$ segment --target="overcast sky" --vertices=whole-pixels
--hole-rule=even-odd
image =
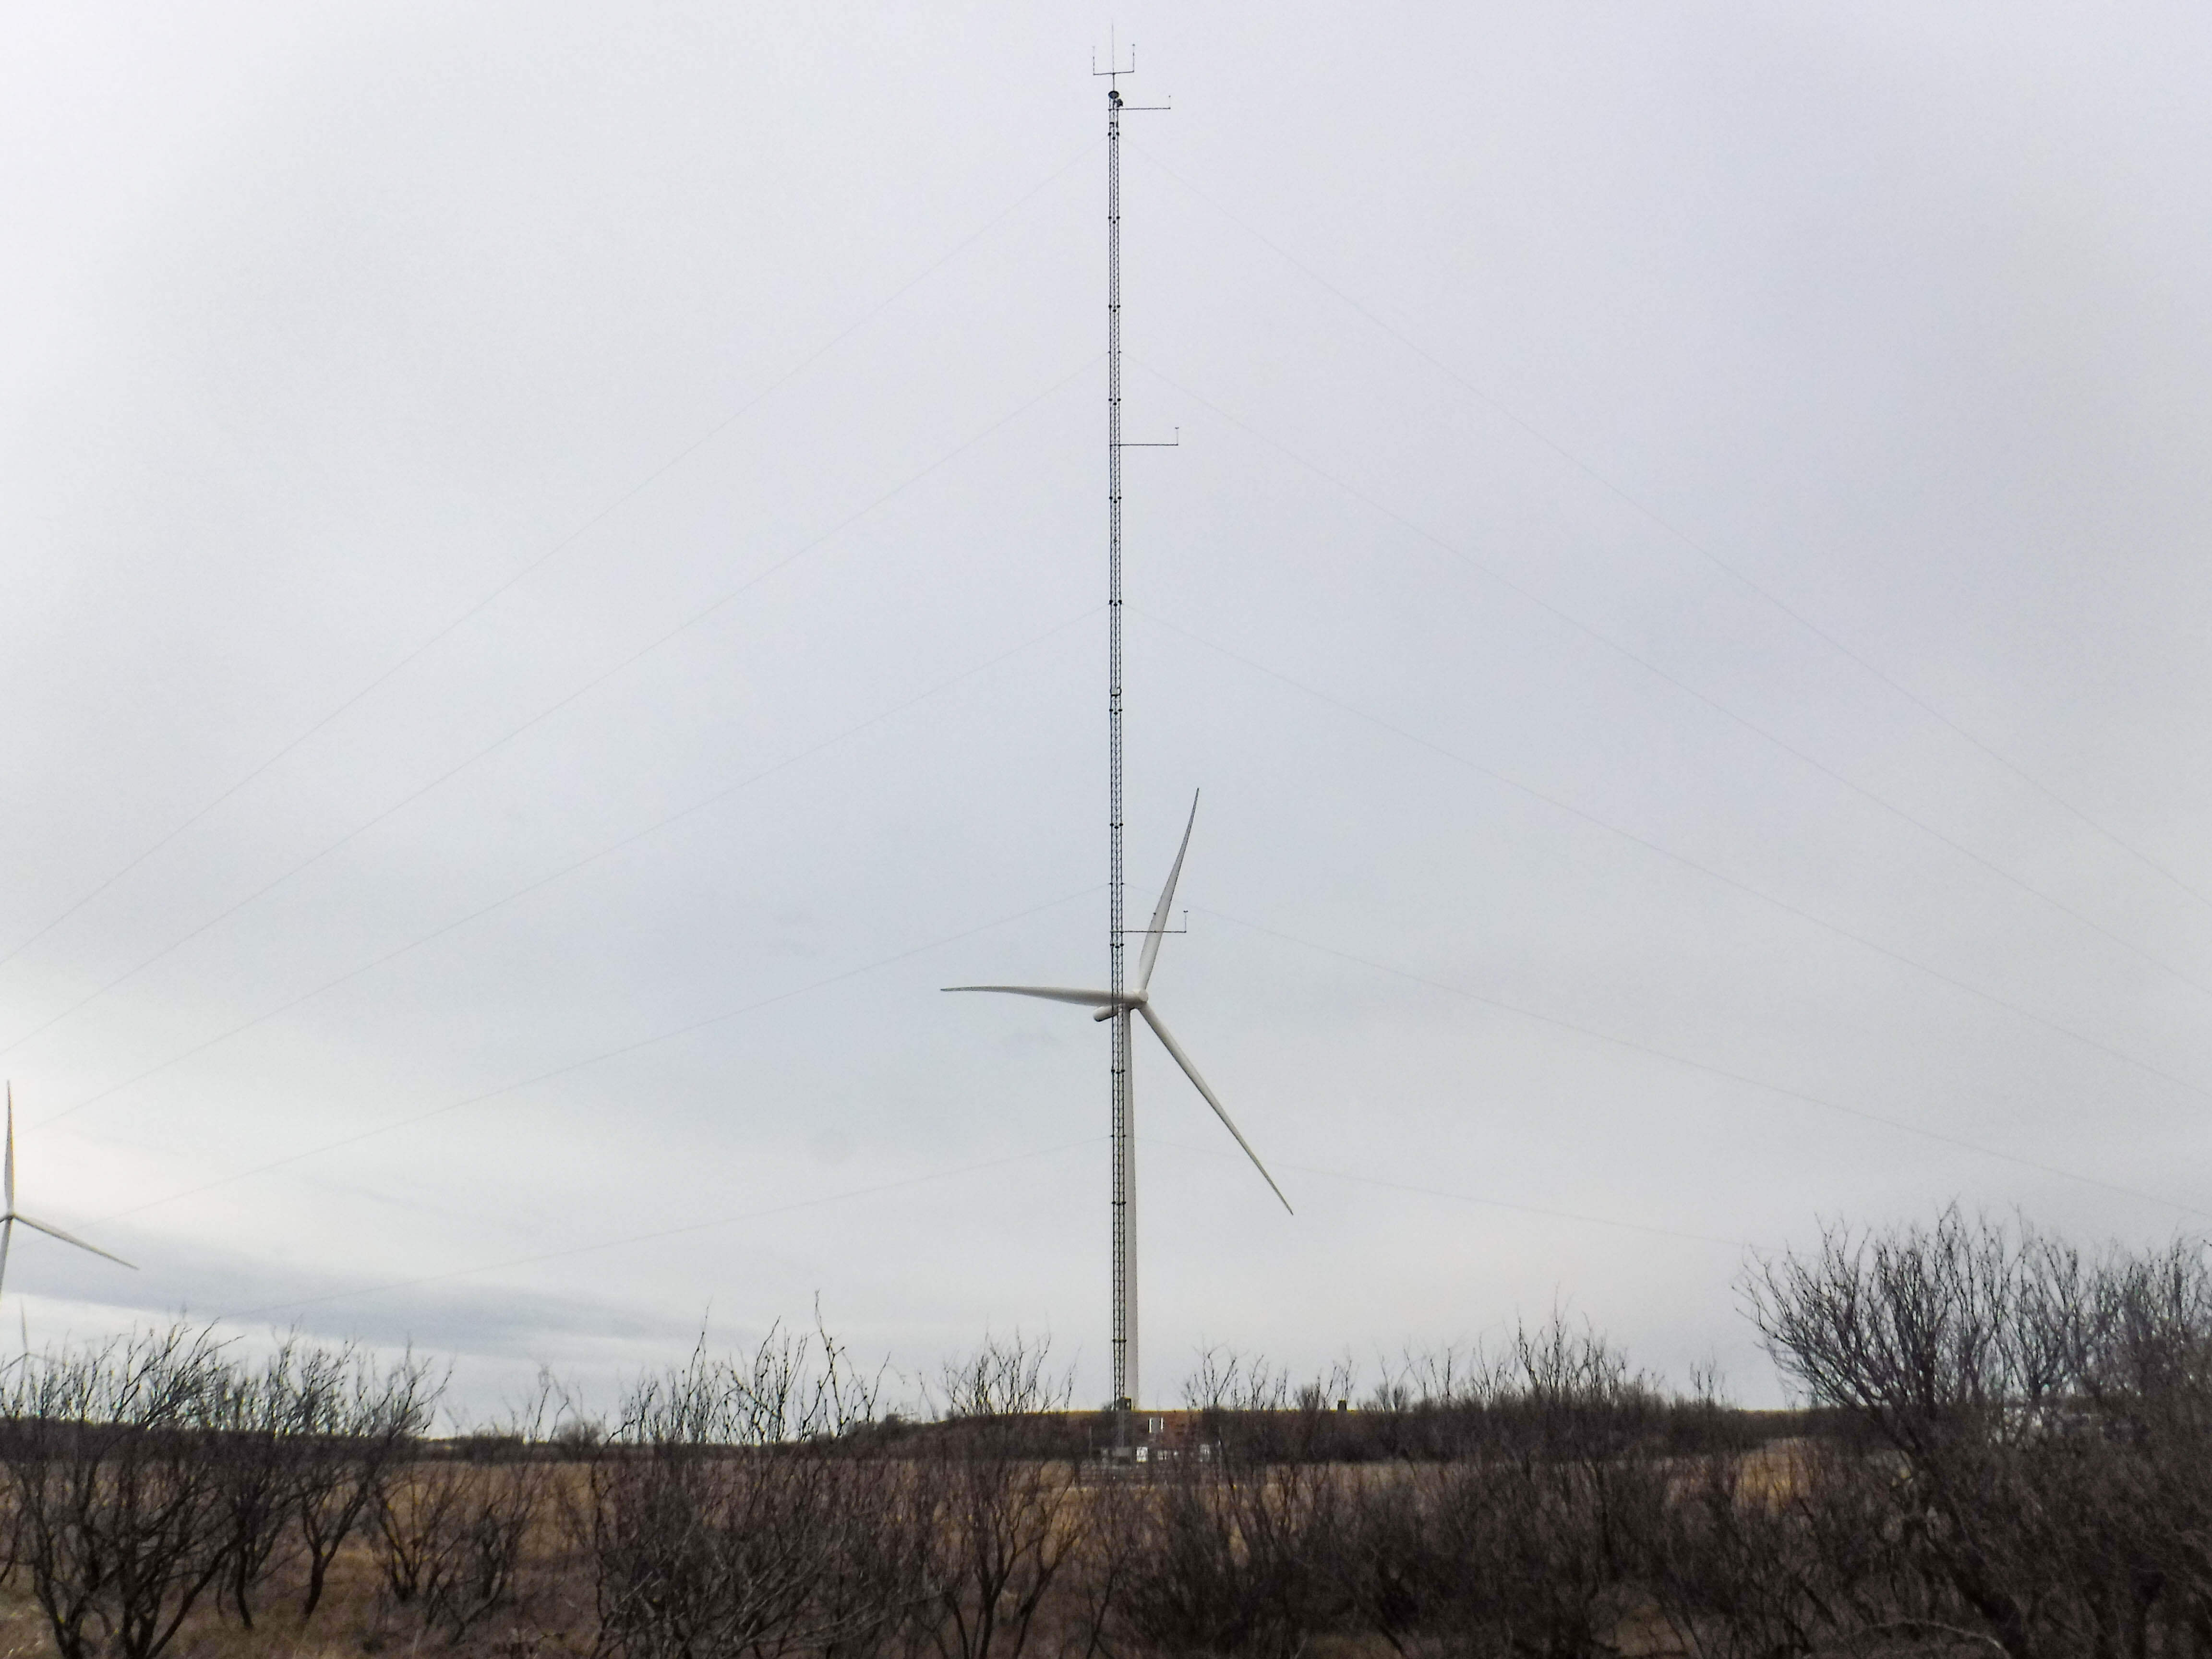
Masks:
[[[1145,1396],[1166,1404],[1204,1343],[1262,1351],[1297,1369],[1483,1337],[1563,1305],[1674,1378],[1717,1358],[1743,1399],[1778,1397],[1734,1291],[1747,1253],[1963,1203],[2099,1238],[2161,1239],[2212,1218],[2212,560],[2211,21],[2199,6],[1969,4],[1127,6],[374,5],[11,6],[0,70],[0,1069],[15,1083],[23,1205],[141,1263],[141,1272],[20,1240],[6,1280],[40,1342],[177,1311],[453,1352],[471,1410],[545,1362],[602,1397],[635,1368],[811,1315],[914,1376],[992,1332],[1048,1334],[1086,1402],[1107,1394],[1107,1054],[1081,1009],[939,994],[962,981],[1091,981],[1104,973],[1103,85],[1087,72],[1110,27],[1139,52],[1124,167],[1128,435],[1128,489],[1130,902],[1149,909],[1195,788],[1204,799],[1154,994],[1297,1208],[1287,1217],[1155,1045],[1138,1050]]]

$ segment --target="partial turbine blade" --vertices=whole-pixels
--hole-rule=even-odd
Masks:
[[[1142,950],[1136,988],[1140,995],[1146,991],[1164,934],[1164,929],[1194,823],[1199,796],[1194,791],[1193,805],[1183,836],[1156,908]]]
[[[9,1245],[12,1241],[12,1231],[15,1218],[10,1213],[0,1219],[0,1286],[4,1286],[4,1274]]]
[[[1139,1004],[1137,1010],[1213,1110],[1254,1164],[1288,1212],[1295,1213],[1281,1190],[1206,1083],[1149,1004]]]
[[[6,1091],[6,1137],[4,1183],[4,1203],[6,1211],[11,1214],[15,1209],[15,1143],[13,1128],[12,1081],[9,1081]]]
[[[136,1265],[56,1227],[26,1216],[15,1215],[9,1219],[135,1271]]]
[[[1118,999],[1111,991],[1049,987],[1030,987],[1004,985],[975,985],[943,988],[945,992],[976,992],[1013,994],[1095,1007],[1126,1005],[1132,1000],[1126,996]]]

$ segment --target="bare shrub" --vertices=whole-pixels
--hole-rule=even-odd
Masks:
[[[743,1364],[711,1359],[702,1345],[685,1367],[646,1379],[630,1392],[608,1449],[592,1466],[587,1542],[597,1590],[602,1649],[630,1659],[703,1659],[709,1655],[776,1656],[799,1650],[871,1652],[927,1597],[923,1539],[902,1470],[889,1461],[857,1455],[851,1442],[874,1419],[876,1389],[830,1339],[772,1333]]]
[[[1356,1412],[1344,1410],[1355,1382],[1348,1364],[1297,1389],[1281,1369],[1220,1350],[1207,1352],[1184,1396],[1200,1413],[1201,1462],[1180,1471],[1144,1509],[1121,1601],[1122,1622],[1141,1642],[1170,1652],[1291,1653],[1325,1632],[1378,1636],[1395,1650],[1571,1656],[1613,1652],[1623,1624],[1644,1607],[1668,1527],[1685,1415],[1698,1413],[1695,1437],[1712,1437],[1713,1401],[1672,1400],[1595,1334],[1556,1316],[1490,1353],[1452,1348],[1387,1364]]]
[[[924,1644],[950,1659],[981,1659],[1023,1653],[1048,1596],[1083,1541],[1080,1499],[1069,1462],[1038,1455],[1032,1425],[1042,1414],[1064,1412],[1073,1392],[1072,1379],[1048,1370],[1048,1344],[1025,1342],[1018,1335],[1010,1343],[988,1342],[964,1363],[948,1364],[940,1381],[945,1396],[940,1426],[924,1439],[913,1465],[916,1515],[926,1551],[929,1601],[917,1613],[914,1628]]]
[[[1389,1407],[1408,1458],[1394,1471],[1353,1487],[1337,1568],[1359,1622],[1402,1651],[1421,1638],[1460,1650],[1567,1656],[1612,1652],[1620,1623],[1640,1601],[1654,1550],[1668,1522],[1670,1472],[1661,1432],[1666,1406],[1656,1389],[1603,1340],[1556,1317],[1540,1328],[1521,1328],[1499,1355],[1455,1357],[1451,1364],[1417,1371]]]
[[[234,1379],[210,1334],[179,1326],[25,1363],[6,1388],[4,1440],[0,1454],[20,1522],[19,1559],[64,1659],[88,1659],[97,1647],[131,1659],[151,1659],[170,1644],[187,1614],[228,1565],[233,1534],[226,1523],[221,1463],[209,1443]]]
[[[1900,1650],[1916,1634],[1941,1640],[1952,1607],[1942,1589],[1915,1562],[1907,1531],[1897,1523],[1893,1464],[1832,1440],[1808,1440],[1767,1450],[1755,1458],[1714,1455],[1697,1460],[1679,1484],[1655,1565],[1653,1588],[1658,1608],[1686,1651],[1719,1659],[1757,1659],[1863,1650],[1870,1642]]]
[[[1330,1562],[1344,1534],[1343,1474],[1311,1462],[1258,1463],[1226,1455],[1207,1461],[1171,1464],[1166,1480],[1130,1490],[1126,1500],[1099,1518],[1120,1529],[1100,1553],[1120,1577],[1110,1611],[1113,1627],[1124,1631],[1146,1651],[1285,1656],[1300,1652],[1315,1636],[1343,1626],[1349,1608]]]
[[[386,1591],[396,1604],[416,1611],[426,1624],[456,1642],[480,1621],[513,1604],[533,1528],[544,1508],[546,1465],[526,1456],[503,1461],[483,1461],[459,1454],[420,1460],[398,1472],[379,1493],[374,1520],[380,1566]]]
[[[222,1525],[227,1528],[226,1561],[216,1582],[217,1593],[248,1630],[252,1627],[254,1599],[260,1586],[296,1535],[291,1522],[301,1446],[295,1419],[297,1407],[296,1344],[285,1341],[258,1372],[222,1367],[209,1388],[208,1427]]]
[[[307,1568],[301,1616],[312,1619],[322,1600],[331,1565],[343,1545],[375,1513],[394,1470],[412,1455],[413,1442],[428,1425],[445,1381],[410,1352],[387,1368],[353,1344],[338,1348],[303,1350],[294,1359],[292,1512]]]
[[[377,1484],[373,1508],[379,1562],[386,1595],[456,1644],[483,1620],[516,1605],[534,1537],[554,1514],[554,1466],[543,1454],[563,1395],[550,1373],[541,1369],[535,1394],[491,1425],[458,1432],[441,1444],[416,1447],[417,1456]]]
[[[1121,1598],[1145,1540],[1133,1512],[1152,1499],[1150,1489],[1134,1483],[1109,1479],[1082,1486],[1076,1501],[1079,1504],[1075,1550],[1065,1565],[1057,1594],[1060,1616],[1057,1651],[1063,1656],[1113,1655],[1126,1650],[1115,1644],[1120,1636]]]
[[[2020,1656],[2193,1651],[2212,1644],[2206,1540],[2212,1538],[2212,1275],[2195,1243],[2138,1255],[2114,1249],[2093,1258],[2027,1227],[1970,1222],[1954,1207],[1934,1224],[1864,1235],[1832,1227],[1814,1252],[1760,1262],[1746,1283],[1751,1312],[1782,1370],[1813,1398],[1844,1412],[1875,1449],[1863,1453],[1856,1497],[1878,1505],[1881,1534],[1896,1543],[1880,1603],[1859,1610],[1866,1626],[1953,1632]]]
[[[1329,1371],[1294,1386],[1287,1369],[1272,1364],[1264,1358],[1220,1346],[1202,1351],[1197,1369],[1185,1382],[1182,1393],[1186,1407],[1199,1413],[1201,1443],[1223,1448],[1238,1460],[1263,1465],[1288,1462],[1342,1461],[1358,1455],[1359,1435],[1334,1405],[1355,1392],[1357,1371],[1347,1358],[1334,1363]]]

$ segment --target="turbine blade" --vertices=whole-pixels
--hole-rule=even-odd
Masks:
[[[5,1209],[11,1213],[15,1208],[15,1141],[13,1127],[12,1081],[9,1081],[6,1091],[6,1133],[4,1190]]]
[[[58,1228],[23,1215],[15,1215],[11,1220],[136,1271],[136,1266],[122,1258],[74,1236]]]
[[[0,1218],[0,1286],[4,1286],[4,1274],[9,1245],[12,1241],[12,1231],[15,1220],[14,1214],[10,1213],[3,1218]]]
[[[1247,1155],[1288,1212],[1296,1213],[1246,1139],[1237,1128],[1223,1105],[1150,1006],[1139,1005],[1137,1010]]]
[[[1019,995],[1094,1007],[1115,1006],[1117,1002],[1126,1004],[1131,1000],[1125,996],[1118,1000],[1111,991],[1049,987],[1030,987],[1004,985],[975,985],[941,988],[946,992],[979,992]]]
[[[1164,934],[1163,931],[1170,911],[1177,883],[1194,823],[1199,796],[1194,791],[1193,805],[1183,836],[1156,908],[1142,950],[1136,988],[1141,995],[1147,988]]]

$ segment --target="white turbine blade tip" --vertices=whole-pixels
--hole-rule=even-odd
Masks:
[[[1140,994],[1148,988],[1149,981],[1157,961],[1180,875],[1193,831],[1200,798],[1196,791],[1185,830],[1166,883],[1155,909],[1141,953],[1138,977],[1138,989]]]
[[[137,1267],[121,1257],[78,1237],[59,1228],[27,1216],[18,1214],[10,1218],[14,1221],[76,1247],[135,1271]]]
[[[1250,1160],[1288,1213],[1295,1214],[1294,1209],[1261,1161],[1193,1063],[1149,1005],[1139,1005],[1139,1012]]]

